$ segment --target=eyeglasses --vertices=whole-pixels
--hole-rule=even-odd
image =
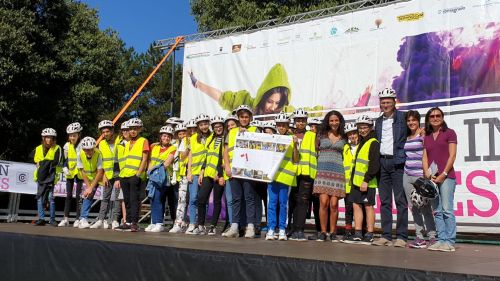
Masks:
[[[212,128],[217,129],[221,129],[224,127],[222,126],[218,125],[220,126],[215,126]]]
[[[430,120],[431,119],[433,118],[437,119],[442,118],[442,115],[440,114],[431,114],[433,115],[429,115]]]

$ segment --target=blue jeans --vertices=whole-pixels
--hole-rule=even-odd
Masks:
[[[267,221],[268,229],[274,231],[277,225],[276,218],[276,214],[278,203],[279,203],[279,230],[285,230],[286,228],[288,209],[288,196],[290,188],[286,185],[275,181],[268,184],[268,204]]]
[[[97,188],[94,188],[93,192],[87,196],[88,197],[83,199],[81,214],[79,219],[87,219],[91,208],[94,201],[93,199]]]
[[[198,189],[199,191],[198,180],[199,176],[197,175],[193,175],[192,179],[193,179],[191,183],[190,182],[188,187],[189,199],[189,203],[188,207],[189,213],[189,220],[190,224],[196,224],[197,222],[197,207],[198,209],[197,203]]]
[[[447,178],[443,183],[439,185],[439,197],[433,201],[433,206],[435,213],[435,219],[436,227],[438,235],[438,241],[448,243],[452,245],[455,244],[456,236],[456,221],[454,211],[454,194],[456,186],[456,180]]]
[[[49,205],[50,215],[50,222],[55,221],[55,215],[56,217],[55,210],[55,204],[54,200],[53,191],[49,191],[48,194]],[[44,204],[42,203],[45,201],[43,197],[43,196],[37,199],[37,207],[39,218],[40,220],[44,220],[45,216]]]
[[[246,225],[248,223],[254,224],[256,220],[255,217],[255,198],[257,197],[255,189],[255,183],[249,180],[243,179],[232,178],[230,185],[232,190],[233,200],[233,216],[232,223],[237,223],[242,226]],[[242,217],[243,210],[245,210],[246,216],[246,221],[245,223]]]
[[[227,180],[226,183],[224,192],[225,192],[226,203],[227,209],[226,220],[229,220],[230,225],[232,223],[233,205],[233,201],[231,189],[229,180]]]
[[[155,188],[154,196],[151,200],[151,220],[152,224],[156,224],[160,223],[163,224],[164,218],[165,207],[166,199],[167,187],[163,187],[161,188]],[[173,187],[169,187],[167,188],[171,188]]]

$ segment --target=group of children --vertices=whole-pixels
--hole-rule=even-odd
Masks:
[[[42,144],[34,149],[35,180],[38,184],[37,203],[39,218],[34,225],[45,225],[45,206],[50,208],[50,225],[68,227],[72,196],[76,198],[76,217],[72,226],[80,228],[107,228],[135,232],[139,231],[140,209],[147,193],[151,207],[150,224],[145,228],[146,232],[165,232],[164,217],[167,203],[174,224],[168,232],[192,235],[216,235],[218,220],[222,211],[222,199],[225,198],[226,222],[221,236],[229,238],[243,237],[252,238],[261,236],[262,217],[265,210],[267,225],[266,240],[284,240],[307,241],[304,228],[313,203],[318,234],[313,240],[378,245],[373,239],[375,219],[374,207],[380,171],[381,145],[374,130],[374,120],[363,114],[351,123],[346,123],[338,111],[328,112],[323,121],[309,117],[305,110],[297,109],[291,115],[281,112],[271,121],[254,121],[252,108],[241,104],[227,118],[202,114],[186,122],[175,117],[169,118],[164,126],[160,128],[158,141],[151,144],[140,135],[143,125],[141,119],[133,118],[120,124],[120,134],[115,135],[113,122],[105,119],[98,124],[102,140],[97,143],[93,137],[81,137],[82,126],[77,122],[67,126],[68,141],[62,149],[56,143],[57,132],[49,127],[42,131]],[[244,132],[290,135],[292,140],[276,173],[270,183],[234,177],[231,164],[238,135]],[[415,148],[413,143],[423,132],[419,126],[420,115],[414,111],[405,113],[409,132],[406,171],[413,178],[406,180],[411,184],[434,160],[434,154],[422,154],[423,148]],[[409,247],[420,248],[428,246],[423,238],[423,230],[427,229],[431,242],[429,248],[434,247],[436,233],[430,205],[420,206],[413,202],[413,189],[408,185],[407,200],[416,219],[417,238]],[[63,220],[56,224],[53,190],[62,172],[66,178],[66,196]],[[431,109],[426,116],[426,138],[430,133],[432,124],[437,132],[448,129],[439,109]],[[343,198],[345,205],[345,235],[339,239],[336,232],[338,213],[337,201]],[[97,219],[90,225],[89,215],[98,186],[102,186],[102,198]],[[335,181],[329,181],[324,172],[332,167],[329,158],[337,162],[341,174],[334,174]],[[208,202],[212,193],[213,205],[210,221],[207,222]],[[335,194],[327,190],[328,185],[335,185]],[[456,141],[450,137],[450,145],[456,148]],[[390,99],[395,101],[395,93],[390,90]],[[339,144],[337,149],[329,144]],[[448,128],[450,136],[455,133]],[[381,99],[389,98],[381,94]],[[442,119],[429,117],[436,115]]]

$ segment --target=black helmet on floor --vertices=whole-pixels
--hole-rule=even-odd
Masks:
[[[426,198],[433,199],[438,197],[439,193],[437,185],[435,183],[428,179],[423,177],[419,177],[412,185],[414,186],[417,193]]]

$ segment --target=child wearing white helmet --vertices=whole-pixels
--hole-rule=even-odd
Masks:
[[[365,115],[361,115],[356,121],[357,128],[361,139],[354,158],[353,167],[351,172],[350,181],[351,188],[350,192],[349,199],[353,204],[354,211],[355,231],[354,236],[343,242],[350,243],[358,243],[368,245],[373,244],[373,235],[375,220],[375,215],[374,210],[376,190],[378,186],[377,178],[380,168],[380,145],[376,138],[373,128],[373,122],[371,118]],[[364,218],[363,207],[366,213],[367,231],[363,238],[362,230],[362,226]]]
[[[148,167],[148,173],[161,164],[161,168],[166,170],[167,174],[167,178],[164,182],[164,186],[157,186],[148,184],[148,188],[153,188],[154,190],[149,190],[149,196],[151,207],[151,224],[144,230],[147,232],[160,232],[164,231],[164,225],[163,227],[167,189],[172,187],[169,180],[173,173],[173,169],[172,164],[174,159],[174,155],[176,151],[176,147],[171,143],[174,135],[174,129],[170,126],[163,126],[160,130],[160,143],[151,145],[150,161]]]
[[[41,226],[45,225],[45,208],[44,208],[49,200],[50,219],[49,223],[53,226],[57,226],[55,219],[55,206],[53,193],[54,187],[58,180],[62,170],[63,154],[60,147],[56,143],[57,132],[51,128],[46,128],[41,132],[42,143],[36,147],[32,154],[36,168],[34,174],[34,180],[37,184],[37,192],[36,196],[37,202],[38,219],[34,225],[37,226]]]
[[[77,160],[77,167],[82,175],[85,186],[83,197],[82,210],[79,218],[79,224],[78,228],[85,229],[90,227],[88,220],[90,209],[93,203],[93,198],[102,180],[104,173],[102,162],[102,156],[100,152],[96,147],[96,140],[91,137],[86,137],[82,139],[82,149],[79,154]]]
[[[68,135],[68,140],[63,147],[65,160],[63,171],[66,178],[66,194],[64,212],[64,217],[58,226],[63,227],[69,225],[69,217],[74,187],[76,183],[76,190],[75,194],[76,202],[76,218],[73,225],[74,227],[78,227],[82,201],[80,197],[81,195],[83,181],[82,177],[77,168],[77,156],[81,149],[81,145],[80,145],[82,126],[77,122],[68,125],[66,131]]]

